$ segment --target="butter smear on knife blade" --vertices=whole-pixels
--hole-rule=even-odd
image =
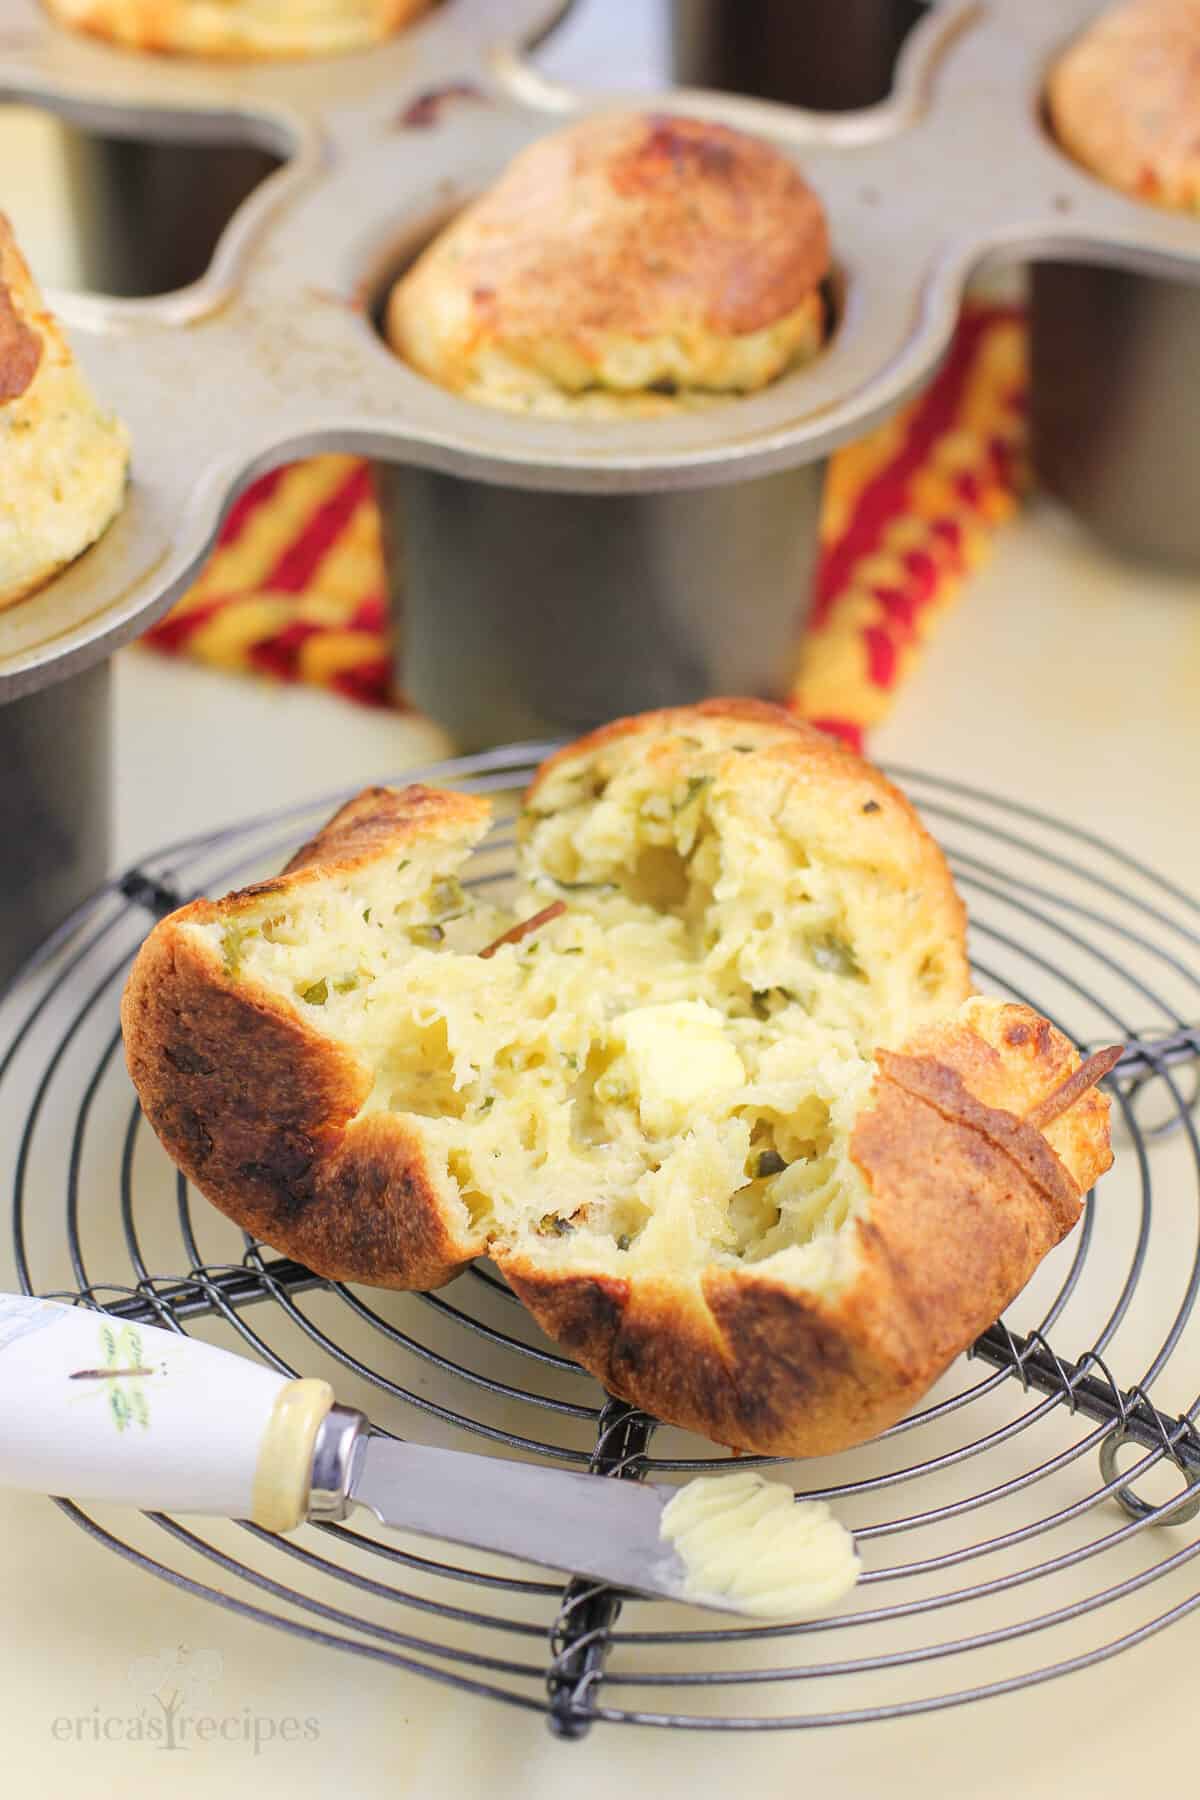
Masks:
[[[682,1487],[663,1510],[660,1532],[672,1543],[686,1570],[685,1598],[700,1604],[718,1604],[758,1616],[793,1617],[823,1610],[843,1598],[856,1584],[861,1567],[851,1533],[835,1519],[824,1502],[797,1502],[790,1488],[747,1471],[736,1475],[699,1478]]]

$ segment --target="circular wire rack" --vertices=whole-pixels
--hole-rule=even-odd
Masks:
[[[417,1541],[354,1520],[277,1538],[248,1523],[187,1521],[56,1502],[95,1542],[173,1585],[285,1632],[546,1716],[559,1736],[580,1737],[596,1722],[734,1730],[808,1728],[885,1719],[949,1708],[1064,1676],[1114,1656],[1200,1608],[1190,1561],[1200,1553],[1200,1399],[1181,1384],[1200,1344],[1200,1145],[1192,1114],[1200,1059],[1200,904],[1090,832],[945,779],[893,769],[944,846],[972,914],[972,963],[981,988],[1034,1004],[1082,1046],[1122,1039],[1128,1048],[1111,1077],[1116,1162],[1073,1235],[1041,1268],[1008,1317],[985,1333],[911,1416],[874,1441],[836,1458],[775,1468],[802,1493],[829,1499],[857,1537],[865,1572],[844,1612],[814,1621],[718,1626],[704,1612]],[[56,932],[0,1004],[0,1092],[17,1274],[24,1291],[74,1300],[127,1319],[200,1334],[291,1374],[324,1375],[382,1431],[627,1479],[674,1479],[730,1466],[728,1456],[615,1400],[545,1340],[491,1268],[477,1264],[441,1293],[395,1295],[330,1283],[233,1229],[174,1170],[143,1121],[121,1060],[117,1003],[129,963],[151,921],[199,892],[219,893],[273,871],[346,795],[334,796],[175,843],[108,884]],[[403,775],[494,796],[498,823],[468,869],[468,883],[498,889],[512,876],[516,796],[549,746],[528,744]]]

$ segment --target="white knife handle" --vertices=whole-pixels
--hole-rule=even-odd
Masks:
[[[315,1441],[335,1398],[327,1382],[288,1379],[265,1367],[175,1332],[116,1319],[86,1308],[0,1294],[0,1485],[84,1500],[128,1503],[141,1509],[247,1518],[272,1531],[290,1530],[308,1515]]]

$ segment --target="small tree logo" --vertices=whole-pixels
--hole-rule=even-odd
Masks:
[[[161,1742],[156,1746],[166,1750],[180,1750],[187,1747],[179,1730],[180,1718],[186,1708],[189,1713],[208,1698],[214,1685],[221,1677],[223,1664],[220,1654],[211,1650],[199,1651],[184,1644],[162,1651],[154,1656],[137,1659],[129,1665],[128,1678],[131,1686],[148,1707],[157,1707],[162,1719]]]

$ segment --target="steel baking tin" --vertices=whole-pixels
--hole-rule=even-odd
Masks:
[[[135,448],[134,478],[125,512],[99,545],[41,594],[0,618],[0,699],[97,661],[159,614],[195,573],[231,500],[257,473],[287,457],[336,448],[517,488],[607,494],[714,486],[817,460],[887,414],[930,374],[948,344],[967,275],[987,258],[1069,257],[1200,280],[1200,243],[1194,220],[1145,207],[1085,175],[1045,137],[1037,102],[1050,57],[1098,12],[1097,0],[1011,0],[938,6],[907,40],[891,98],[868,111],[826,116],[728,95],[681,91],[634,103],[705,115],[759,132],[799,162],[827,205],[846,299],[836,336],[818,361],[759,394],[700,414],[653,421],[566,423],[517,417],[473,405],[424,381],[389,353],[373,328],[367,300],[400,246],[489,182],[512,154],[572,110],[608,104],[543,81],[518,53],[561,12],[561,0],[452,0],[401,40],[365,54],[302,65],[192,65],[139,57],[71,37],[44,19],[32,0],[0,0],[0,97],[50,106],[76,123],[116,135],[213,142],[249,140],[288,160],[234,215],[205,276],[185,289],[149,299],[52,296],[96,387],[129,421]],[[421,96],[445,86],[458,97],[439,109]]]

